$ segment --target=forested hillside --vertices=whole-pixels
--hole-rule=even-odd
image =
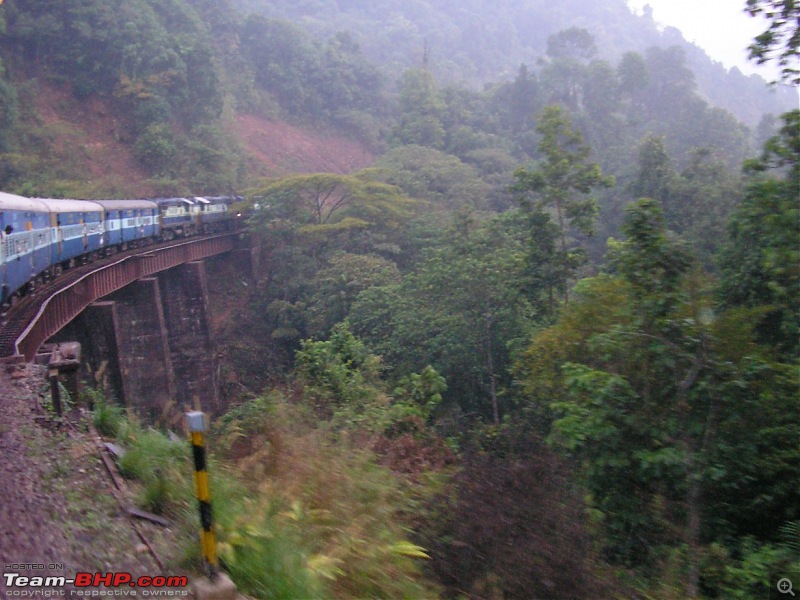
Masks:
[[[271,2],[267,0],[234,0],[243,10],[297,23],[316,36],[327,38],[340,31],[350,32],[362,46],[368,58],[394,72],[427,64],[437,79],[449,84],[464,84],[475,87],[512,79],[521,63],[534,67],[546,54],[548,37],[571,26],[587,29],[597,42],[598,58],[616,62],[628,51],[645,52],[648,48],[677,46],[686,54],[687,64],[695,74],[701,95],[713,105],[725,108],[741,120],[754,127],[764,113],[779,114],[798,105],[797,90],[785,88],[768,91],[760,77],[744,75],[737,69],[728,70],[708,57],[702,49],[686,41],[677,29],[659,30],[649,11],[642,15],[634,15],[623,0],[565,0],[554,3],[541,0],[475,0],[442,2],[393,0],[371,4],[355,1],[327,1]]]
[[[244,187],[254,176],[321,167],[293,156],[269,156],[273,169],[258,163],[265,147],[240,132],[237,115],[258,116],[262,128],[270,129],[265,122],[293,119],[308,129],[319,126],[319,144],[336,145],[334,127],[351,133],[367,129],[362,138],[375,142],[367,105],[377,112],[375,97],[380,91],[377,69],[367,63],[345,36],[332,39],[323,47],[315,47],[307,36],[286,23],[247,20],[225,3],[135,1],[131,2],[83,0],[75,3],[43,2],[32,5],[11,1],[0,7],[0,41],[2,112],[0,119],[0,186],[27,195],[98,197],[112,195],[218,193]],[[274,54],[282,43],[307,48],[309,58]],[[116,169],[97,169],[114,152]],[[301,144],[302,133],[296,141],[285,145],[286,154]],[[274,133],[286,135],[286,128],[277,126]],[[357,153],[369,156],[369,147]]]
[[[770,577],[800,568],[799,390],[800,274],[800,110],[796,109],[797,81],[787,76],[793,111],[768,102],[758,79],[724,74],[671,31],[660,35],[646,17],[631,16],[621,0],[586,2],[484,2],[288,3],[196,0],[7,0],[0,5],[0,188],[8,192],[74,197],[241,192],[249,199],[249,233],[263,265],[254,282],[243,281],[228,263],[209,263],[223,394],[232,407],[211,432],[220,472],[220,554],[241,590],[256,597],[631,598],[754,598],[769,595]],[[137,469],[148,484],[145,507],[180,515],[187,505],[178,477],[150,457]],[[118,423],[119,413],[98,401],[107,430],[146,455],[180,457],[165,436]],[[797,55],[798,4],[751,0],[750,5],[781,5],[790,36],[763,38]],[[85,144],[98,128],[107,132],[101,148]],[[296,142],[269,149],[290,132]],[[336,150],[323,156],[313,139]]]

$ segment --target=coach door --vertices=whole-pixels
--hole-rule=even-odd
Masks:
[[[51,226],[54,230],[54,235],[55,239],[57,260],[60,261],[63,254],[63,236],[62,225],[57,213],[53,212],[51,214]]]

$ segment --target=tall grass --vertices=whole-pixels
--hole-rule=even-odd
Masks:
[[[166,435],[153,429],[146,429],[129,425],[127,439],[125,440],[126,452],[119,460],[120,471],[125,477],[138,480],[143,484],[138,496],[138,504],[143,508],[157,514],[174,513],[181,502],[187,502],[191,495],[191,476],[193,469],[189,456],[188,443],[182,443],[170,440]]]
[[[221,563],[242,592],[256,598],[435,598],[437,590],[421,576],[420,562],[426,557],[424,550],[408,541],[401,515],[411,509],[409,490],[385,468],[378,465],[373,454],[339,433],[336,438],[310,426],[302,409],[285,404],[278,393],[232,411],[219,421],[209,440],[210,457],[209,474],[215,529]],[[172,442],[167,436],[96,400],[95,418],[108,433],[114,432],[126,452],[119,462],[121,473],[137,483],[139,506],[157,513],[166,513],[178,522],[175,529],[185,538],[186,562],[199,567],[198,518],[192,487],[192,470],[188,443]]]
[[[101,435],[112,438],[116,438],[121,434],[125,419],[125,415],[124,408],[108,400],[101,391],[94,388],[86,388],[83,392],[85,403],[93,409],[93,424],[95,428]]]
[[[248,474],[249,485],[233,496],[247,496],[245,501],[215,500],[215,514],[219,514],[220,553],[231,575],[242,590],[257,597],[410,598],[436,597],[436,589],[422,577],[420,564],[427,557],[423,549],[409,542],[402,518],[404,512],[411,509],[412,492],[388,470],[377,464],[374,454],[339,433],[335,438],[318,429],[303,427],[306,414],[272,395],[269,408],[261,411],[261,425],[257,427],[258,415],[252,406],[264,406],[264,398],[236,411],[242,422],[232,419],[222,423],[214,439],[230,439],[231,431],[239,435],[246,430],[258,432],[251,440],[248,456],[241,456],[241,443],[231,466],[233,473]],[[271,595],[277,580],[287,595]],[[291,585],[302,585],[305,591],[298,596],[299,590],[291,591]],[[258,466],[253,459],[271,463]]]

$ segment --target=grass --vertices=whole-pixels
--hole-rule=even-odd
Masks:
[[[219,431],[210,437],[209,476],[215,529],[221,563],[241,591],[255,598],[345,598],[356,597],[435,598],[437,589],[422,577],[420,565],[425,551],[408,541],[401,515],[411,509],[409,490],[390,472],[376,463],[374,454],[339,437],[335,440],[324,432],[308,426],[303,413],[284,403],[278,393],[232,411],[227,417],[219,420]],[[194,493],[188,443],[174,442],[158,431],[143,427],[128,416],[96,400],[95,419],[107,431],[114,431],[126,452],[119,462],[121,473],[139,488],[137,499],[141,508],[168,515],[177,522],[174,530],[184,539],[185,566],[201,564],[198,536],[199,520]],[[214,447],[237,445],[227,461],[214,455]]]
[[[87,388],[84,392],[86,404],[93,407],[93,424],[95,428],[101,435],[112,438],[118,437],[121,433],[125,418],[124,408],[106,400],[103,394],[97,390],[92,388]]]
[[[157,514],[167,514],[190,497],[190,488],[188,477],[193,471],[189,458],[188,444],[171,441],[165,434],[153,429],[144,429],[129,425],[125,444],[126,452],[119,460],[120,471],[124,477],[140,481],[143,487],[138,496],[138,503],[142,508]]]

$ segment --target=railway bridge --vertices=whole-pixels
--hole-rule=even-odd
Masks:
[[[227,253],[237,254],[237,263],[252,270],[255,265],[254,253],[236,232],[185,239],[131,250],[69,271],[23,298],[4,315],[0,330],[0,358],[6,362],[33,362],[45,342],[69,339],[80,342],[82,350],[81,367],[101,379],[120,401],[151,417],[159,417],[171,407],[180,408],[188,406],[212,413],[220,412],[217,375],[217,354],[210,326],[205,259]]]

